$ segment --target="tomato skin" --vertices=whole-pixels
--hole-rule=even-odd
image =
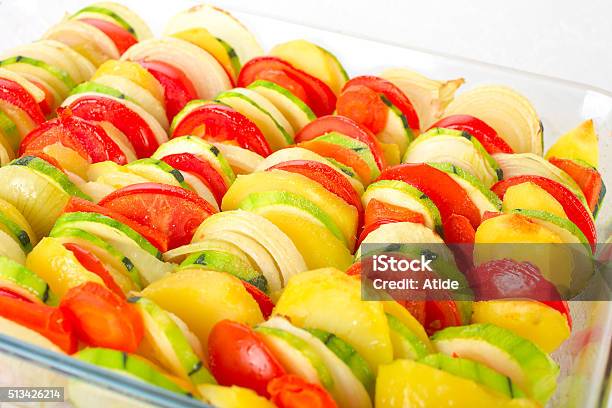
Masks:
[[[152,130],[141,116],[121,103],[108,97],[101,95],[84,95],[75,100],[69,107],[73,114],[87,120],[98,122],[103,121],[108,121],[126,135],[134,148],[138,158],[150,157],[155,151],[159,145]]]
[[[230,107],[224,105],[213,103],[198,106],[194,109],[184,118],[178,124],[174,129],[172,133],[172,137],[176,137],[186,135],[193,135],[201,137],[206,140],[217,142],[235,141],[241,147],[252,151],[266,157],[273,152],[261,130],[250,120],[246,117]]]
[[[92,212],[104,215],[114,219],[128,226],[140,234],[159,250],[163,252],[167,251],[168,246],[167,239],[160,233],[152,228],[133,221],[123,215],[89,201],[76,197],[71,197],[63,211],[64,213],[77,212]]]
[[[264,319],[268,319],[272,312],[275,305],[274,304],[268,295],[267,295],[258,288],[251,284],[247,282],[240,280],[247,291],[254,299],[258,304],[264,318]]]
[[[192,83],[182,71],[171,65],[160,61],[150,60],[142,60],[137,62],[156,78],[164,90],[165,103],[167,118],[171,122],[175,115],[190,101],[198,98],[197,93]]]
[[[342,92],[354,86],[361,85],[369,88],[379,94],[383,94],[389,101],[405,115],[411,129],[418,131],[420,128],[420,122],[415,110],[410,100],[399,88],[389,81],[379,77],[366,75],[353,78],[344,85]]]
[[[32,120],[37,126],[45,121],[45,118],[41,109],[32,96],[27,92],[28,91],[16,82],[0,77],[0,99],[9,103],[24,111]]]
[[[134,35],[125,29],[111,22],[104,20],[92,18],[83,18],[78,20],[86,23],[96,28],[104,33],[105,35],[111,39],[117,48],[120,54],[122,54],[130,47],[138,42]]]
[[[439,210],[441,214],[443,225],[445,228],[449,218],[452,214],[457,214],[462,215],[467,218],[474,229],[477,228],[481,221],[480,213],[478,209],[470,199],[466,192],[453,180],[447,174],[424,163],[406,163],[389,168],[382,172],[377,180],[400,180],[412,185],[420,190],[428,196],[432,200]]]
[[[585,208],[583,204],[574,193],[561,184],[545,177],[528,175],[512,177],[498,182],[490,188],[502,201],[506,191],[509,187],[527,182],[531,182],[537,185],[549,193],[560,203],[569,219],[582,231],[591,245],[593,252],[595,252],[595,248],[597,237],[595,226],[588,209]]]
[[[309,383],[305,380],[297,375],[288,374],[281,377],[273,379],[268,385],[268,391],[271,396],[270,400],[279,408],[337,408],[337,404],[328,392],[324,388],[317,384]]]
[[[206,184],[213,194],[218,205],[221,205],[222,200],[228,188],[223,178],[219,173],[209,162],[189,153],[182,153],[165,156],[161,160],[165,162],[181,172],[185,171],[193,174],[205,184]]]
[[[4,295],[0,295],[0,316],[26,327],[37,332],[51,341],[66,353],[71,354],[77,351],[77,338],[74,329],[72,319],[61,310],[57,308],[41,304],[30,303]]]
[[[335,131],[360,141],[368,145],[380,170],[384,170],[387,166],[385,157],[379,142],[375,135],[367,128],[348,117],[336,115],[327,115],[316,119],[305,126],[300,131],[295,137],[295,142],[297,143],[314,139],[330,132]]]
[[[292,160],[277,164],[267,169],[269,171],[276,169],[301,174],[317,182],[330,192],[343,199],[346,203],[355,207],[360,215],[360,219],[363,218],[363,208],[360,197],[348,180],[327,164],[308,160]]]
[[[597,214],[600,205],[603,201],[606,191],[601,175],[595,168],[588,167],[569,159],[563,159],[552,157],[549,162],[567,173],[579,186],[584,194],[590,209],[593,214]]]
[[[140,315],[133,305],[127,302],[125,298],[114,293],[102,285],[92,282],[87,282],[69,290],[61,300],[59,308],[74,321],[75,328],[78,338],[90,346],[110,348],[132,353],[137,351],[139,345],[144,335],[144,325]]]
[[[333,159],[343,164],[352,168],[366,186],[371,181],[370,176],[371,170],[365,161],[355,152],[347,148],[326,141],[316,140],[312,140],[300,143],[297,146],[310,150],[324,157]]]
[[[337,114],[348,117],[365,127],[375,134],[380,133],[386,125],[389,107],[383,101],[378,93],[366,86],[362,85],[353,85],[353,86],[343,89],[337,101]]]
[[[70,251],[71,251],[77,260],[84,268],[100,277],[106,286],[108,288],[116,294],[120,296],[124,296],[124,294],[120,287],[118,286],[108,271],[99,259],[92,253],[74,243],[64,243],[63,246]]]
[[[425,301],[425,329],[428,335],[432,335],[434,333],[447,327],[463,325],[468,322],[462,322],[460,311],[455,301],[449,300],[438,300],[436,301]]]
[[[329,86],[320,80],[294,67],[287,62],[277,57],[263,56],[252,59],[243,66],[240,72],[237,82],[239,87],[245,87],[259,79],[272,80],[274,83],[274,77],[267,73],[269,71],[278,71],[282,72],[294,82],[299,84],[307,96],[306,100],[303,100],[313,111],[317,116],[321,116],[330,114],[334,111],[336,103],[336,96]],[[281,81],[280,86],[286,86],[288,81]]]
[[[3,296],[8,297],[14,299],[20,300],[27,303],[33,303],[31,300],[21,295],[6,288],[0,287],[0,297]]]
[[[269,382],[275,378],[282,376],[286,373],[284,368],[257,334],[251,328],[246,325],[228,320],[222,320],[215,325],[209,334],[208,343],[209,365],[212,374],[221,385],[229,386],[234,385],[250,388],[264,397],[268,397],[267,387]]]
[[[59,143],[75,151],[82,157],[86,159],[91,163],[96,163],[104,161],[112,161],[122,165],[127,163],[127,158],[124,153],[114,141],[108,136],[103,128],[97,124],[72,115],[69,108],[58,108],[58,118],[47,121],[30,132],[23,140],[20,147],[20,155],[28,154],[39,151],[52,144]]]
[[[113,192],[100,201],[99,205],[118,213],[138,223],[149,227],[161,233],[166,238],[169,250],[189,243],[200,224],[209,216],[217,212],[212,205],[195,193],[179,187],[154,183],[142,183],[124,187]]]
[[[568,302],[564,300],[542,300],[540,302],[556,310],[562,314],[566,319],[571,332],[573,323],[569,306]]]
[[[490,154],[501,153],[514,153],[512,148],[498,135],[496,131],[483,121],[475,117],[468,115],[452,115],[441,119],[432,125],[429,129],[436,128],[444,128],[457,130],[466,132],[477,139]]]
[[[449,218],[444,231],[444,239],[454,254],[455,260],[459,268],[465,273],[471,269],[473,265],[473,251],[475,239],[475,231],[467,218],[458,214],[452,214]]]

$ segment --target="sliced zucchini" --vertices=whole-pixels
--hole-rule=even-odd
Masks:
[[[46,303],[52,305],[56,305],[58,300],[56,296],[51,290],[48,284],[36,274],[13,260],[0,256],[0,287],[4,287],[36,303]]]
[[[192,190],[191,186],[186,182],[183,173],[164,162],[163,161],[151,158],[145,158],[129,163],[124,166],[128,171],[140,176],[148,179],[153,182],[181,187],[187,190]]]
[[[410,127],[406,116],[387,98],[383,95],[380,95],[381,99],[389,108],[387,116],[387,120],[385,126],[382,131],[377,134],[377,137],[382,143],[393,144],[399,146],[400,156],[404,155],[409,145],[415,137],[413,131]]]
[[[273,103],[276,108],[284,115],[291,125],[296,133],[310,122],[316,119],[316,115],[312,111],[304,102],[287,89],[272,82],[264,80],[257,80],[247,87],[255,91]]]

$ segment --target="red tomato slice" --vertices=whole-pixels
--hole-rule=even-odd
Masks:
[[[398,206],[388,203],[373,199],[368,202],[365,213],[365,224],[368,225],[377,221],[386,219],[398,222],[411,222],[424,224],[425,220],[422,214],[403,207]]]
[[[356,85],[343,89],[338,99],[336,107],[338,114],[350,118],[368,129],[375,134],[380,133],[386,125],[389,107],[383,101],[377,92],[364,85]]]
[[[161,160],[167,163],[176,169],[182,172],[189,172],[206,184],[213,194],[218,205],[221,205],[222,200],[228,188],[222,176],[209,162],[189,153],[180,153],[182,154],[177,154],[165,156]]]
[[[70,251],[71,251],[77,260],[84,268],[100,277],[106,286],[116,294],[120,296],[124,296],[124,294],[120,287],[117,285],[113,278],[104,265],[97,256],[76,244],[70,243],[64,243],[63,246]]]
[[[137,61],[142,66],[150,73],[154,76],[161,85],[164,90],[165,103],[167,118],[171,122],[175,115],[190,101],[198,98],[197,93],[192,83],[184,73],[179,69],[169,64],[159,61],[147,60]]]
[[[55,102],[55,97],[47,87],[36,81],[30,79],[29,81],[31,82],[44,92],[45,97],[42,101],[38,103],[41,110],[45,117],[47,117],[53,113],[52,107],[54,106]]]
[[[357,209],[361,223],[363,216],[363,208],[360,196],[355,190],[349,181],[330,166],[326,164],[314,161],[304,160],[292,160],[277,164],[267,169],[269,171],[275,169],[301,174],[321,184],[324,188],[342,199],[348,204],[355,207]]]
[[[569,159],[562,159],[553,157],[549,159],[552,164],[564,171],[574,179],[581,189],[586,199],[590,209],[593,214],[597,214],[599,206],[603,201],[606,191],[605,185],[602,180],[601,174],[594,168],[586,166]]]
[[[425,301],[425,329],[429,336],[434,333],[447,327],[463,325],[459,309],[455,301],[449,300],[440,300],[436,301]]]
[[[497,133],[497,132],[483,121],[475,117],[468,115],[452,115],[439,120],[429,128],[444,128],[458,130],[466,132],[477,139],[490,154],[501,153],[514,153],[512,149]]]
[[[275,305],[274,304],[268,295],[267,295],[258,288],[251,284],[247,282],[241,280],[242,283],[247,291],[254,299],[258,304],[264,318],[264,319],[268,319],[272,312]]]
[[[120,54],[122,54],[130,47],[138,42],[135,36],[127,30],[109,21],[92,18],[84,18],[77,20],[88,24],[103,32],[105,35],[111,39],[117,48]]]
[[[420,127],[419,119],[411,102],[407,96],[396,86],[391,82],[382,78],[374,76],[360,76],[353,78],[344,85],[342,92],[354,86],[361,85],[368,87],[377,93],[382,94],[397,108],[404,114],[409,124],[410,128],[418,131]]]
[[[264,135],[255,124],[246,117],[230,107],[224,105],[211,103],[199,106],[191,111],[177,125],[172,133],[172,137],[176,137],[186,135],[194,135],[210,141],[217,142],[235,141],[241,147],[252,151],[266,157],[273,152],[272,151]]]
[[[127,159],[124,153],[116,143],[108,136],[103,128],[97,124],[72,115],[69,109],[58,108],[58,118],[47,121],[28,134],[21,143],[20,150],[21,155],[43,150],[47,146],[58,143],[70,148],[92,163],[110,160],[122,165],[127,163]]]
[[[268,385],[268,391],[271,397],[270,400],[279,408],[337,408],[337,404],[328,392],[324,388],[317,384],[310,383],[296,375],[289,374],[273,379]]]
[[[33,303],[31,300],[11,290],[6,288],[0,287],[0,297],[5,296],[10,298],[19,300],[23,301],[27,303]]]
[[[571,332],[573,322],[568,302],[563,300],[551,300],[549,301],[542,301],[540,302],[556,310],[562,314],[566,319]]]
[[[454,254],[456,262],[460,269],[465,273],[471,269],[473,265],[473,250],[475,239],[475,231],[467,218],[458,214],[452,214],[448,219],[444,231],[444,237],[445,241],[450,247]]]
[[[361,232],[356,243],[356,247],[359,247],[364,239],[372,232],[377,229],[384,224],[398,222],[397,220],[382,218],[364,225],[364,227]]]
[[[306,91],[302,85],[297,81],[293,79],[282,70],[265,70],[260,72],[258,76],[258,80],[266,80],[274,83],[288,90],[305,103],[310,107],[308,95]]]
[[[41,109],[29,92],[16,82],[0,77],[0,99],[9,103],[24,111],[32,120],[37,126],[46,120]]]
[[[222,320],[213,327],[209,335],[208,344],[209,366],[212,374],[221,385],[229,386],[234,385],[249,388],[263,396],[268,397],[267,386],[270,381],[285,374],[284,368],[257,334],[251,328],[246,325],[228,320]]]
[[[144,335],[144,327],[141,316],[134,306],[128,303],[125,298],[114,293],[102,285],[92,282],[88,282],[70,289],[61,300],[59,308],[74,321],[75,328],[78,338],[89,346],[110,348],[132,353],[137,351],[139,345]]]
[[[591,245],[592,250],[595,251],[597,237],[595,226],[588,209],[583,204],[574,193],[561,184],[545,177],[528,175],[514,177],[500,181],[493,185],[491,189],[502,201],[506,191],[509,187],[527,182],[531,182],[537,185],[549,193],[560,203],[569,219],[582,231]]]
[[[343,164],[352,168],[364,184],[369,184],[370,180],[370,169],[366,162],[355,152],[347,148],[344,148],[336,144],[318,140],[312,140],[300,143],[297,146],[310,150],[324,157],[333,159]]]
[[[27,302],[7,296],[0,296],[0,316],[26,327],[37,332],[51,341],[66,353],[71,354],[77,351],[77,338],[74,331],[73,322],[64,312],[57,308],[35,303]]]
[[[320,80],[294,67],[287,62],[277,57],[263,56],[252,59],[243,66],[240,72],[237,83],[239,87],[245,87],[259,79],[274,80],[274,76],[278,77],[278,72],[281,72],[295,83],[298,83],[308,97],[302,100],[310,107],[317,116],[321,116],[330,114],[334,111],[336,103],[336,96],[329,86]],[[281,80],[279,86],[287,86],[289,81]],[[273,75],[269,75],[268,71],[274,71]],[[292,89],[291,84],[287,89]]]
[[[380,175],[379,180],[389,179],[403,181],[414,186],[431,198],[434,203],[440,211],[444,227],[445,228],[449,217],[453,214],[457,214],[462,215],[468,219],[475,230],[481,222],[480,212],[464,190],[453,180],[447,174],[424,163],[406,163],[386,169]]]
[[[168,248],[167,238],[159,232],[148,226],[140,224],[126,217],[121,214],[86,200],[76,197],[71,197],[63,211],[64,213],[77,212],[92,212],[104,215],[114,219],[128,226],[140,234],[159,250],[162,252],[166,252]]]
[[[328,115],[319,118],[311,122],[304,127],[300,131],[295,137],[295,142],[297,143],[314,139],[319,136],[335,131],[365,143],[369,147],[380,170],[382,170],[387,167],[385,157],[379,142],[374,134],[367,128],[361,125],[357,122],[348,117],[342,116]]]
[[[179,187],[154,183],[143,183],[128,186],[115,191],[101,200],[98,204],[140,224],[145,225],[161,233],[167,240],[169,250],[189,243],[200,224],[209,216],[217,211],[205,200],[193,192]]]
[[[69,107],[73,114],[84,119],[97,122],[104,121],[108,121],[127,136],[134,148],[139,158],[150,157],[155,151],[159,145],[152,130],[141,116],[124,105],[117,101],[101,95],[86,95],[80,97],[72,103]]]

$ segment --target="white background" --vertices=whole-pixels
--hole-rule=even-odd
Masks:
[[[268,15],[318,27],[477,60],[584,83],[612,91],[612,0],[567,1],[563,0],[418,0],[334,0],[207,0],[220,6]],[[76,11],[79,6],[95,1],[69,0],[0,0],[0,50],[37,38],[66,11]],[[117,0],[132,6],[159,34],[165,20],[173,13],[196,2],[179,0]],[[40,12],[49,9],[50,3],[54,6],[52,12]]]

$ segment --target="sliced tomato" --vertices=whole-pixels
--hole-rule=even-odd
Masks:
[[[296,375],[289,374],[273,379],[268,385],[268,391],[270,395],[270,400],[279,408],[337,408],[337,404],[332,397],[324,388],[317,384],[310,383]]]
[[[457,303],[451,300],[438,300],[436,301],[425,301],[425,324],[424,326],[429,336],[438,331],[448,327],[462,325],[461,314]]]
[[[365,215],[365,224],[368,225],[377,221],[387,219],[399,222],[410,222],[424,224],[425,220],[422,214],[411,210],[407,208],[398,206],[380,201],[376,199],[371,199],[366,206]]]
[[[595,226],[593,220],[589,211],[578,198],[574,193],[561,184],[545,177],[529,175],[523,175],[509,178],[498,182],[490,188],[502,201],[506,191],[509,187],[527,182],[531,182],[537,185],[549,193],[560,203],[569,219],[582,231],[591,245],[592,250],[595,251],[597,236]]]
[[[84,95],[75,100],[69,107],[73,114],[87,120],[99,122],[102,121],[108,121],[127,136],[133,146],[138,157],[141,158],[150,157],[155,151],[159,145],[152,130],[143,118],[138,114],[130,109],[125,105],[113,99],[108,98],[103,95]]]
[[[150,227],[134,221],[115,211],[106,208],[89,201],[76,197],[71,197],[63,211],[64,213],[77,212],[91,212],[101,214],[114,219],[128,226],[141,235],[159,250],[165,253],[168,249],[168,243],[166,237],[156,230]]]
[[[119,296],[124,296],[124,294],[104,265],[96,255],[76,244],[72,243],[64,243],[63,246],[70,251],[71,251],[77,260],[84,268],[100,277],[106,286],[108,288]]]
[[[218,205],[221,205],[222,200],[228,188],[222,176],[209,162],[189,153],[182,153],[165,156],[161,160],[167,163],[176,169],[182,172],[187,172],[194,175],[204,183],[209,188],[216,200]]]
[[[208,344],[209,365],[211,372],[219,384],[227,386],[235,385],[252,389],[262,396],[269,397],[267,387],[270,381],[285,374],[285,369],[257,334],[247,325],[227,320],[222,320],[213,327],[209,335]]]
[[[343,89],[338,99],[336,107],[338,114],[350,118],[368,129],[375,134],[380,133],[385,127],[387,120],[389,108],[384,102],[377,92],[364,85],[354,85],[350,87]]]
[[[458,214],[467,218],[475,230],[481,222],[480,212],[464,190],[451,178],[447,174],[424,163],[407,163],[396,166],[387,169],[381,173],[379,180],[389,179],[403,181],[417,188],[428,196],[434,203],[440,211],[444,228],[445,228],[449,218],[452,214]]]
[[[355,207],[357,209],[361,223],[363,216],[363,206],[359,195],[347,179],[327,164],[314,161],[304,160],[292,160],[277,164],[267,169],[269,171],[275,169],[301,174],[321,184],[324,188],[342,199],[348,204]]]
[[[48,88],[49,87],[45,86],[38,82],[30,79],[30,83],[31,82],[44,92],[45,97],[42,101],[38,103],[41,110],[44,116],[47,117],[53,113],[52,107],[54,106],[56,101],[54,96]]]
[[[317,116],[321,116],[330,114],[334,111],[336,103],[336,96],[329,86],[320,80],[294,67],[287,62],[277,57],[263,56],[252,59],[243,66],[240,72],[237,83],[239,87],[245,87],[258,79],[262,79],[274,81],[275,77],[279,78],[279,71],[284,74],[282,78],[288,77],[292,82],[284,80],[280,81],[279,85],[285,87],[290,90],[295,91],[296,87],[292,88],[292,84],[297,83],[303,89],[306,96],[303,100],[313,111]],[[270,75],[269,71],[273,71],[274,75]],[[297,92],[296,96],[301,93]]]
[[[603,201],[606,191],[601,175],[595,168],[583,165],[573,160],[567,159],[562,159],[553,157],[549,159],[552,164],[564,171],[578,184],[584,194],[590,209],[593,214],[597,214],[600,205]]]
[[[30,93],[18,83],[5,78],[0,78],[0,99],[24,111],[36,125],[42,124],[45,120],[42,110]]]
[[[132,304],[128,303],[125,298],[114,293],[107,288],[97,283],[88,282],[72,288],[62,298],[59,308],[74,321],[74,325],[78,338],[89,346],[110,348],[131,353],[136,352],[144,334],[144,326],[141,316]]]
[[[122,54],[130,47],[138,42],[134,34],[112,22],[104,20],[92,18],[83,18],[78,20],[85,23],[86,23],[96,28],[104,33],[104,34],[111,39],[117,48],[120,54]]]
[[[328,115],[316,119],[305,126],[300,131],[295,137],[295,142],[297,143],[314,139],[318,137],[334,131],[358,140],[368,145],[380,170],[382,170],[387,167],[386,160],[381,146],[376,137],[369,129],[348,117],[335,115]]]
[[[101,200],[99,205],[118,213],[131,220],[160,232],[166,238],[169,250],[189,243],[200,224],[209,216],[217,212],[212,205],[195,193],[182,188],[163,184],[151,183],[143,183],[128,186],[115,191]]]
[[[20,147],[20,154],[22,155],[44,150],[45,147],[58,143],[75,151],[81,156],[92,163],[107,161],[113,161],[122,165],[127,163],[127,158],[122,150],[107,134],[101,126],[71,114],[70,109],[58,108],[58,118],[47,121],[29,133],[23,140]]]
[[[382,218],[369,223],[365,224],[357,240],[356,247],[359,247],[364,239],[372,232],[377,229],[381,226],[385,224],[391,223],[398,222],[397,220]]]
[[[491,154],[500,153],[514,153],[511,147],[498,135],[496,131],[483,121],[475,117],[468,115],[452,115],[439,120],[429,128],[444,128],[458,130],[466,132],[478,140],[483,146],[487,152]]]
[[[540,302],[546,305],[561,313],[566,319],[568,323],[568,325],[571,331],[573,323],[569,306],[568,302],[563,300],[546,300]]]
[[[352,168],[364,184],[370,184],[370,169],[368,165],[356,152],[338,145],[324,141],[316,140],[311,140],[297,144],[297,146],[310,150],[324,157],[334,159],[336,161]]]
[[[0,288],[0,297],[3,296],[23,301],[27,303],[33,303],[31,300],[7,288],[1,287]]]
[[[348,81],[344,86],[342,92],[354,86],[362,85],[367,87],[379,94],[383,95],[397,108],[404,114],[411,129],[419,131],[420,127],[419,119],[415,110],[409,98],[396,86],[391,82],[382,78],[374,76],[358,76]]]
[[[258,127],[249,119],[230,107],[220,104],[212,103],[202,105],[197,107],[192,110],[177,124],[172,133],[172,137],[176,137],[186,135],[194,135],[213,142],[223,142],[232,141],[236,142],[238,146],[250,150],[263,156],[267,157],[272,151],[265,137]]]
[[[301,84],[297,81],[293,79],[282,70],[263,70],[258,76],[258,80],[266,80],[274,83],[288,90],[303,101],[310,106],[307,92]]]
[[[449,244],[451,250],[453,251],[456,262],[460,269],[465,273],[471,269],[473,265],[473,251],[475,239],[475,231],[467,218],[458,214],[452,214],[448,219],[444,231],[444,239],[447,244]]]
[[[77,339],[73,325],[72,319],[61,310],[57,308],[45,305],[22,301],[13,297],[1,295],[0,298],[0,316],[19,324],[27,328],[37,332],[52,342],[65,352],[71,354],[77,351]]]
[[[264,318],[264,319],[268,319],[272,312],[275,305],[274,304],[268,295],[267,295],[258,288],[251,284],[247,282],[241,280],[242,283],[247,291],[254,299],[258,304]]]
[[[198,98],[197,93],[193,84],[183,72],[178,68],[164,62],[151,60],[142,60],[137,62],[145,68],[148,72],[154,76],[161,85],[164,90],[165,103],[167,118],[171,122],[175,115],[190,101]]]

